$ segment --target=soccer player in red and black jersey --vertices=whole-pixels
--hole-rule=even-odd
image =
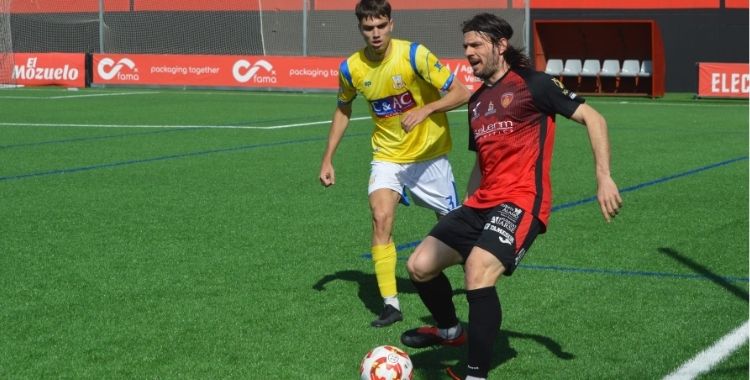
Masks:
[[[531,69],[528,57],[508,43],[514,32],[508,22],[494,15],[483,13],[465,22],[463,27],[465,55],[476,76],[483,80],[483,84],[472,97],[468,106],[470,130],[470,150],[476,151],[476,162],[470,178],[464,204],[441,219],[410,257],[407,266],[412,280],[422,300],[434,318],[437,325],[408,330],[400,338],[405,345],[417,348],[439,345],[458,346],[468,341],[466,380],[486,379],[490,368],[494,344],[502,319],[501,305],[495,286],[501,275],[511,275],[537,235],[545,232],[552,205],[550,174],[556,114],[575,120],[587,128],[595,162],[598,204],[607,223],[617,215],[622,203],[618,189],[610,174],[610,152],[606,121],[597,111],[551,76]],[[465,285],[469,309],[467,334],[459,323],[452,300],[452,286],[442,270],[457,263],[465,265]],[[449,368],[450,376],[459,379]]]

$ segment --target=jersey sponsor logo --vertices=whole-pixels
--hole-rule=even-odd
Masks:
[[[405,87],[405,84],[401,75],[396,75],[392,77],[393,84],[393,88],[399,90]]]
[[[556,86],[562,90],[565,94],[567,90],[563,83],[558,79],[553,77],[551,79]]]
[[[503,228],[508,231],[513,232],[517,229],[517,221],[515,220],[512,221],[505,217],[493,216],[490,223]]]
[[[474,130],[474,135],[477,140],[485,136],[498,134],[496,133],[506,134],[513,133],[515,125],[513,121],[509,120],[499,121],[493,123],[487,124],[482,124],[482,126]]]
[[[116,62],[110,58],[104,58],[98,63],[97,70],[100,77],[105,80],[110,80],[116,77],[120,80],[131,80],[135,81],[139,80],[138,70],[134,62],[128,58],[123,58]],[[127,70],[123,70],[123,68],[127,68]]]
[[[497,233],[499,242],[508,245],[514,245],[515,241],[515,235],[523,213],[523,210],[510,204],[505,203],[498,206],[498,208],[492,213],[494,214],[484,226],[484,230],[488,230]]]
[[[406,92],[396,95],[371,101],[371,107],[376,116],[382,118],[387,118],[396,116],[417,106],[416,103],[410,91],[406,91]]]
[[[514,243],[514,239],[513,236],[508,235],[507,237],[501,236],[498,237],[499,241],[504,244],[508,245],[512,245]],[[507,234],[506,232],[505,234]]]
[[[495,107],[494,102],[490,102],[487,110],[484,114],[484,116],[487,116],[495,114],[497,112]]]
[[[507,108],[512,102],[514,98],[514,94],[510,92],[506,93],[501,94],[501,105],[503,108]]]
[[[566,88],[562,82],[558,79],[556,78],[552,78],[553,83],[560,89],[563,95],[568,97],[573,100],[577,97],[577,94],[573,92]]]
[[[507,231],[501,227],[495,225],[491,223],[485,223],[484,230],[492,231],[498,234],[498,240],[502,243],[508,245],[513,245],[515,241],[513,234]]]

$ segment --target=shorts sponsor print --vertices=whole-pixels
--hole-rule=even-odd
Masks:
[[[458,251],[461,256],[466,260],[474,247],[479,247],[490,252],[500,260],[506,269],[504,275],[508,276],[512,274],[540,231],[541,223],[530,213],[511,203],[503,203],[491,209],[475,209],[467,206],[463,206],[444,217],[433,229],[430,234]]]

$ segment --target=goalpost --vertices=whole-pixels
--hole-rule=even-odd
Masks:
[[[14,87],[15,81],[13,74],[14,62],[10,18],[10,8],[11,0],[0,0],[0,88],[10,87]]]

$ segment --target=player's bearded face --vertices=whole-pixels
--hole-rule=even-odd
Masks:
[[[500,69],[501,59],[501,55],[500,48],[497,44],[493,44],[489,38],[483,34],[471,31],[464,34],[464,41],[465,55],[472,68],[474,75],[483,80],[488,80]]]
[[[387,17],[378,17],[376,18],[366,18],[361,21],[359,27],[361,33],[368,47],[376,53],[381,54],[385,53],[390,41],[393,28],[393,20]]]

